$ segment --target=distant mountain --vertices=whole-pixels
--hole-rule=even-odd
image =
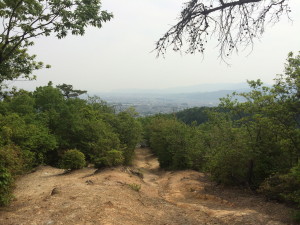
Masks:
[[[172,113],[180,111],[189,108],[193,107],[206,106],[216,106],[220,103],[219,98],[225,97],[229,94],[233,94],[234,90],[221,90],[223,91],[206,92],[184,93],[141,93],[137,94],[131,93],[120,93],[102,94],[98,95],[104,100],[107,101],[110,105],[114,106],[117,111],[122,111],[129,107],[133,106],[140,115],[143,116],[151,115],[159,113]],[[245,100],[239,96],[238,101],[243,101]]]
[[[218,84],[204,84],[189,86],[173,88],[150,90],[134,89],[120,90],[112,92],[100,93],[91,93],[99,96],[111,105],[115,106],[118,111],[121,111],[131,106],[132,106],[142,115],[152,115],[158,113],[170,113],[197,106],[217,106],[219,103],[219,99],[235,92],[246,92],[250,90],[247,83],[220,83]],[[244,101],[243,97],[239,97],[238,101]]]
[[[202,84],[190,86],[177,87],[173,88],[164,89],[163,92],[170,93],[197,93],[212,92],[229,90],[238,91],[238,90],[247,89],[249,88],[249,85],[246,83],[215,83],[213,84]]]
[[[245,82],[243,83],[215,83],[201,84],[189,86],[183,86],[171,88],[159,89],[125,89],[112,91],[111,93],[128,93],[158,94],[164,94],[193,93],[214,92],[214,91],[229,90],[233,91],[244,90],[249,89],[249,85]]]

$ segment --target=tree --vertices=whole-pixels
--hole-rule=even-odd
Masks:
[[[158,55],[166,53],[167,47],[172,46],[174,51],[183,49],[185,38],[188,43],[188,47],[186,52],[192,54],[198,51],[203,54],[209,37],[216,35],[218,40],[218,44],[220,52],[219,56],[223,59],[230,55],[233,51],[237,51],[242,47],[252,46],[255,38],[259,38],[265,31],[266,24],[278,22],[284,14],[289,15],[290,9],[288,4],[288,0],[208,0],[189,0],[184,6],[179,18],[179,22],[170,28],[156,44],[156,48]]]
[[[73,85],[63,84],[61,85],[57,85],[56,87],[62,91],[64,97],[66,97],[68,99],[72,97],[76,98],[77,97],[80,95],[88,93],[86,92],[88,91],[80,90],[75,90],[73,89]]]
[[[87,101],[87,102],[91,107],[93,110],[103,113],[114,114],[115,112],[115,111],[114,107],[109,105],[106,101],[102,100],[100,97],[96,96],[88,96]]]
[[[141,139],[141,133],[142,129],[141,125],[138,120],[134,118],[137,114],[133,108],[128,108],[127,110],[119,113],[116,117],[116,119],[112,125],[114,127],[115,131],[119,136],[120,142],[123,145],[124,149],[124,163],[129,166],[132,162],[134,154],[134,150],[138,142],[139,143]]]
[[[0,17],[1,21],[0,44],[0,84],[5,80],[12,80],[20,77],[27,78],[35,78],[31,75],[34,70],[41,69],[44,63],[35,61],[36,56],[28,54],[28,47],[34,45],[33,39],[40,36],[48,36],[52,34],[59,38],[63,38],[67,36],[69,32],[74,35],[83,35],[87,26],[101,27],[103,23],[108,21],[112,18],[112,14],[101,10],[101,4],[100,0],[0,0]]]
[[[157,156],[161,168],[176,169],[200,169],[202,158],[201,160],[202,151],[201,153],[202,144],[199,138],[199,130],[189,126],[173,118],[167,118],[159,116],[157,116],[150,118],[150,121],[146,124],[147,134],[146,138],[151,148]]]
[[[180,111],[175,114],[177,119],[178,119],[185,123],[190,125],[194,123],[195,121],[197,124],[201,124],[207,122],[208,120],[207,110],[211,109],[211,107],[207,107],[205,106],[203,107],[196,107],[190,108]]]
[[[33,95],[35,99],[35,105],[36,109],[40,112],[50,111],[52,109],[57,110],[61,108],[61,105],[65,104],[63,95],[58,88],[53,87],[51,83],[49,83],[48,86],[45,86],[37,87],[33,94]]]

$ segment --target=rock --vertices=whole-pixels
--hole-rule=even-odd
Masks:
[[[84,182],[88,185],[90,185],[94,184],[92,180],[88,180]]]
[[[105,201],[104,206],[107,208],[113,208],[114,206],[114,204],[110,201],[106,202]]]
[[[51,225],[55,223],[53,220],[50,220],[44,223],[46,225]]]
[[[59,194],[60,191],[59,191],[57,187],[56,187],[54,188],[53,188],[51,192],[51,196],[57,194]]]
[[[134,175],[140,177],[142,180],[144,177],[143,173],[137,170],[130,169],[130,172]]]

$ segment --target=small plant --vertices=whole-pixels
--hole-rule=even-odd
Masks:
[[[130,184],[127,184],[131,189],[137,192],[139,192],[141,188],[141,185],[139,184],[134,183]]]
[[[70,170],[74,170],[83,168],[86,165],[85,156],[84,154],[76,149],[72,149],[65,152],[61,160],[61,168]]]

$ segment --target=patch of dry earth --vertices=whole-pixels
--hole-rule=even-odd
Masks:
[[[213,184],[204,174],[194,171],[187,170],[185,171],[167,172],[160,170],[158,162],[149,149],[137,149],[133,168],[119,167],[105,170],[95,173],[95,169],[87,168],[64,175],[62,170],[47,166],[38,168],[36,172],[24,176],[17,181],[17,186],[14,194],[16,198],[10,207],[0,209],[0,224],[7,225],[60,225],[90,224],[109,225],[196,225],[228,224],[275,225],[292,224],[289,218],[290,209],[282,205],[264,201],[263,199],[248,192],[237,189],[224,189]],[[142,187],[139,192],[132,189],[128,184],[138,184]],[[136,175],[143,174],[143,178]]]

